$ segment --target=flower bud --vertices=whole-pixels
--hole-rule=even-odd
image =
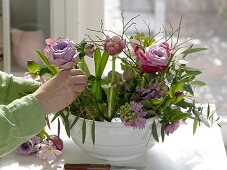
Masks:
[[[113,56],[122,52],[125,47],[126,43],[126,40],[122,40],[121,37],[117,36],[113,36],[111,39],[109,36],[107,36],[104,42],[104,50],[108,52],[108,54]]]
[[[48,140],[50,140],[54,143],[53,144],[56,148],[56,149],[61,151],[63,148],[63,142],[59,137],[55,135],[50,135],[52,136],[49,136]]]
[[[95,51],[95,46],[92,44],[87,44],[84,49],[85,54],[89,57],[93,58],[93,55]]]

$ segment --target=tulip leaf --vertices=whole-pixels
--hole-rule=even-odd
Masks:
[[[94,55],[95,69],[96,77],[101,77],[100,68],[101,57],[101,53],[99,48],[96,48]]]
[[[109,54],[105,51],[104,51],[101,59],[100,66],[100,75],[101,77],[106,66],[109,56]]]
[[[91,129],[91,133],[93,144],[95,144],[95,121],[93,121],[92,124]]]
[[[193,49],[184,50],[186,51],[182,52],[182,54],[186,54],[195,53],[200,51],[207,50],[207,48],[191,48]]]
[[[34,61],[27,61],[27,67],[28,71],[32,73],[36,73],[40,71],[40,65],[38,64]]]
[[[82,70],[86,73],[87,76],[90,76],[90,72],[87,65],[85,60],[84,57],[79,61],[81,62],[78,62],[78,64]]]
[[[86,122],[84,118],[82,126],[82,143],[84,144],[85,143],[86,135]]]

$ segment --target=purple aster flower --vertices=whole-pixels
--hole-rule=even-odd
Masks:
[[[171,134],[181,125],[186,125],[188,124],[184,121],[186,120],[181,120],[183,119],[179,120],[168,125],[167,125],[166,129],[165,129],[167,133],[171,133]]]

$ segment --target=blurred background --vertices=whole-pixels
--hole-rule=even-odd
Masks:
[[[209,49],[205,52],[197,53],[188,58],[190,66],[202,69],[203,73],[199,78],[208,85],[204,87],[200,87],[197,91],[197,95],[210,102],[216,104],[218,113],[221,117],[222,130],[224,139],[227,146],[227,67],[224,65],[227,64],[227,0],[139,0],[96,0],[95,2],[90,0],[1,0],[0,7],[0,70],[17,75],[23,75],[25,71],[26,61],[29,59],[38,60],[34,50],[35,49],[43,50],[45,44],[44,40],[49,37],[56,38],[60,36],[64,36],[68,37],[76,42],[80,42],[83,38],[88,28],[99,29],[101,19],[104,20],[105,29],[110,29],[120,33],[122,27],[121,22],[121,13],[123,10],[126,21],[139,14],[141,15],[136,19],[138,32],[148,33],[145,23],[149,24],[153,33],[158,32],[162,26],[169,28],[169,22],[175,30],[179,25],[180,18],[183,14],[183,27],[181,31],[180,41],[184,41],[191,37],[193,38],[192,42],[198,47],[205,47]],[[129,31],[130,35],[135,29],[133,26]],[[89,67],[93,67],[91,62]]]

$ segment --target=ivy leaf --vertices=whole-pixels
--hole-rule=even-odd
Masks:
[[[40,65],[38,64],[34,61],[27,61],[27,67],[28,71],[32,73],[36,73],[40,71]]]

